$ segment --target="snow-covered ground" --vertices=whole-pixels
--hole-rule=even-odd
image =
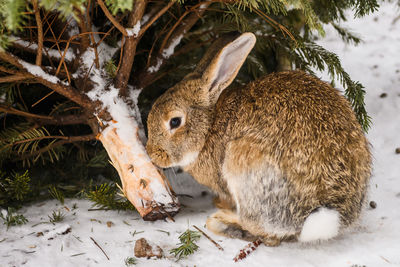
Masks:
[[[400,108],[400,20],[393,22],[400,12],[395,4],[385,3],[378,12],[366,18],[351,20],[344,25],[359,33],[365,42],[356,47],[344,44],[332,30],[328,29],[326,38],[320,42],[325,48],[338,54],[345,68],[354,80],[359,80],[367,89],[367,108],[373,120],[373,126],[367,135],[373,147],[374,161],[374,169],[369,198],[377,203],[377,209],[367,209],[359,225],[328,242],[320,244],[308,245],[297,243],[284,243],[280,246],[272,248],[261,246],[245,259],[235,264],[232,259],[248,242],[220,237],[208,232],[204,227],[206,217],[215,211],[209,194],[202,197],[201,192],[206,190],[180,174],[176,175],[171,172],[172,183],[177,192],[194,196],[196,198],[182,197],[180,199],[184,206],[181,212],[175,218],[176,222],[146,222],[140,219],[138,214],[127,212],[105,211],[88,211],[92,204],[86,200],[67,199],[64,208],[56,200],[37,203],[23,208],[19,212],[24,214],[29,221],[26,225],[8,228],[0,225],[0,266],[125,266],[124,259],[134,256],[133,248],[136,240],[143,237],[161,246],[166,256],[161,260],[148,259],[137,259],[138,266],[332,266],[400,266],[400,154],[395,154],[395,149],[400,146],[400,124],[399,120]],[[178,241],[178,235],[194,224],[207,233],[223,247],[225,251],[220,251],[206,238],[202,236],[198,244],[200,249],[188,258],[177,262],[168,252]],[[46,221],[53,210],[61,210],[67,215],[62,223],[34,225]],[[108,255],[109,260],[94,243],[91,236]],[[70,233],[61,234],[71,227]],[[381,97],[382,93],[386,93],[386,97]],[[75,202],[77,207],[73,209]]]

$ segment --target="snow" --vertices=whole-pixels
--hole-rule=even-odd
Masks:
[[[159,245],[164,251],[166,258],[159,260],[138,259],[138,266],[317,266],[400,266],[400,208],[400,155],[395,153],[395,149],[400,146],[400,124],[398,118],[400,111],[400,29],[400,20],[393,24],[394,18],[400,15],[395,3],[385,2],[377,13],[365,18],[352,20],[344,24],[362,36],[365,42],[356,47],[342,43],[339,36],[330,29],[326,29],[326,38],[319,43],[329,50],[337,53],[353,79],[358,80],[366,87],[366,97],[367,109],[373,120],[373,125],[367,136],[371,143],[374,157],[374,168],[369,198],[377,203],[377,209],[367,208],[358,224],[330,240],[314,244],[296,243],[284,243],[277,247],[266,247],[262,245],[242,261],[234,264],[233,259],[240,250],[246,246],[248,242],[217,236],[203,227],[207,217],[216,211],[210,195],[202,196],[200,192],[205,190],[184,174],[171,170],[167,172],[176,193],[192,195],[194,199],[183,196],[179,198],[183,206],[182,210],[175,218],[176,222],[146,222],[140,219],[138,213],[110,211],[88,211],[92,203],[85,200],[73,199],[66,199],[65,205],[69,211],[54,200],[34,203],[19,210],[29,221],[26,225],[10,227],[0,226],[0,266],[125,266],[124,259],[133,256],[134,241],[143,237]],[[193,225],[198,226],[223,247],[225,251],[220,251],[207,239],[202,236],[198,243],[200,249],[188,258],[177,262],[167,251],[177,246],[179,234]],[[47,221],[53,210],[62,210],[66,215],[63,222],[55,225],[44,223],[34,226],[38,223]],[[57,234],[51,241],[40,235],[58,229],[63,225],[71,225],[71,233]],[[90,238],[91,236],[104,250],[111,259],[106,258]],[[108,228],[106,221],[111,221],[115,224]],[[327,74],[319,74],[323,79],[328,80]],[[73,203],[77,203],[77,209],[72,209]],[[379,97],[383,93],[387,93],[387,97]],[[134,231],[143,232],[133,235]]]
[[[55,49],[48,49],[44,47],[42,49],[44,55],[49,55],[50,57],[60,59],[64,53],[64,49],[62,49],[59,51]],[[38,47],[39,46],[35,43],[32,43],[19,39],[14,38],[13,42],[20,45],[25,47],[30,48],[37,51]],[[68,49],[66,53],[64,59],[67,61],[72,61],[75,57],[75,55],[72,50]],[[61,55],[60,53],[61,51]]]
[[[49,74],[43,71],[43,69],[39,66],[31,64],[22,60],[17,61],[30,73],[35,76],[40,77],[48,81],[56,84],[57,83],[61,81],[55,76]]]
[[[151,16],[150,13],[148,13],[144,15],[143,16],[140,22],[140,25],[142,25],[146,24],[149,20]]]
[[[128,34],[128,36],[130,36],[137,37],[140,31],[141,27],[141,21],[138,21],[134,26],[133,28],[126,28],[126,30]]]
[[[104,85],[99,81],[99,86],[95,88],[88,93],[89,98],[94,101],[99,100],[103,104],[103,108],[107,109],[111,116],[116,122],[112,124],[113,126],[105,130],[106,131],[110,130],[115,127],[117,130],[118,134],[126,144],[131,143],[132,136],[133,134],[132,129],[137,129],[137,124],[135,120],[136,113],[128,105],[118,94],[120,92],[116,88],[111,85],[108,86],[107,90],[104,89]],[[94,80],[97,81],[97,79]]]
[[[159,58],[158,57],[156,65],[152,66],[149,67],[147,71],[150,73],[153,73],[158,71],[162,64],[163,60]]]
[[[299,237],[299,241],[304,242],[310,242],[314,241],[330,239],[338,235],[340,224],[340,214],[336,210],[324,208],[321,208],[314,212],[309,216],[308,216],[304,223],[302,230]]]
[[[183,37],[183,34],[180,35],[173,39],[171,43],[168,47],[163,50],[162,54],[163,58],[168,59],[174,52],[175,48],[181,41]]]
[[[52,230],[43,235],[44,238],[47,239],[47,240],[56,238],[58,234],[59,235],[66,234],[71,228],[72,227],[68,224],[61,224],[61,226],[58,226],[56,227]]]

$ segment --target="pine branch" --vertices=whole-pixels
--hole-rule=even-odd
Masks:
[[[195,231],[188,229],[186,231],[179,236],[180,243],[177,243],[178,247],[170,250],[170,254],[174,254],[175,257],[179,260],[188,256],[194,253],[199,248],[197,244],[196,243],[200,238],[201,236],[200,232]]]
[[[88,134],[90,135],[74,136],[70,136],[64,139],[65,140],[56,141],[54,140],[51,142],[46,146],[36,150],[31,150],[29,153],[25,153],[20,156],[19,156],[18,160],[26,160],[32,158],[35,163],[38,160],[39,156],[43,155],[44,153],[48,153],[51,162],[54,162],[53,156],[57,160],[59,160],[58,154],[54,152],[54,149],[69,143],[81,142],[85,142],[93,140],[97,139],[96,138],[94,134]],[[34,148],[38,148],[36,143]]]
[[[17,172],[13,172],[10,176],[6,175],[4,172],[0,171],[0,192],[6,196],[7,200],[12,200],[15,202],[22,202],[31,191],[30,180],[29,172],[27,171],[21,174]],[[0,199],[0,205],[5,201]]]
[[[55,76],[48,74],[41,69],[35,69],[35,73],[28,73],[29,69],[24,68],[28,65],[31,70],[33,65],[20,59],[15,56],[4,51],[0,51],[0,59],[11,64],[19,69],[24,70],[19,72],[20,74],[25,75],[30,78],[34,78],[35,80],[53,90],[89,110],[94,110],[94,105],[89,99],[86,95],[80,94],[76,89],[69,85],[62,84],[60,80]],[[39,71],[39,74],[36,72]]]
[[[9,228],[9,227],[13,226],[26,224],[29,221],[21,214],[14,214],[16,210],[10,207],[9,206],[7,213],[7,214],[5,217],[0,211],[0,218],[4,220],[3,225],[4,223],[7,227],[7,231]]]
[[[343,68],[337,55],[326,50],[322,47],[312,42],[303,42],[303,45],[298,47],[296,50],[297,55],[300,57],[302,62],[306,62],[321,71],[325,70],[325,67],[333,80],[337,77],[345,89],[345,95],[351,104],[362,127],[364,131],[368,131],[371,121],[371,119],[366,112],[364,99],[365,95],[364,87],[358,82],[353,81],[348,74]]]
[[[88,191],[86,194],[86,198],[93,202],[94,202],[93,207],[104,208],[115,210],[135,210],[131,203],[125,198],[118,194],[118,187],[114,184],[104,183],[99,186],[97,186],[92,190]]]
[[[51,186],[50,186],[48,190],[50,194],[53,198],[58,200],[61,204],[62,205],[64,205],[64,197],[63,193],[59,190],[53,185]]]

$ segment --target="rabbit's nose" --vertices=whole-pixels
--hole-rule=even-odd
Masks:
[[[154,145],[149,142],[147,142],[146,146],[146,150],[150,157],[151,157],[151,154],[154,153],[155,149],[154,150]]]

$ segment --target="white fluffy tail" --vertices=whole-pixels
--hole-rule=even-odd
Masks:
[[[310,242],[320,240],[324,240],[332,238],[338,235],[339,231],[340,223],[340,216],[339,212],[333,209],[330,209],[323,207],[317,210],[309,215],[305,221],[301,232],[299,238],[299,242]]]

